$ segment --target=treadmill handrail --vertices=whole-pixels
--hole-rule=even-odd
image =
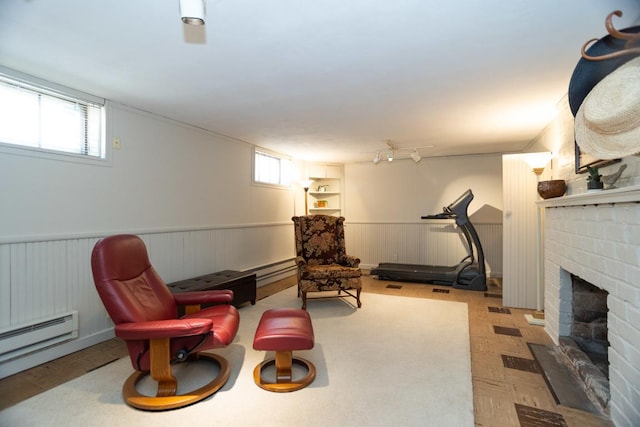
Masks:
[[[421,216],[421,219],[438,219],[436,220],[443,219],[455,219],[455,215],[443,212],[438,214]]]

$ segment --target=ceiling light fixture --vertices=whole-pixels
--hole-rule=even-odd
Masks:
[[[387,158],[388,162],[392,162],[394,158],[394,147],[391,140],[389,139],[388,138],[385,142],[389,149],[387,153]]]
[[[204,0],[180,0],[180,8],[181,18],[184,23],[190,25],[200,26],[205,24],[205,4]]]
[[[418,154],[416,149],[414,149],[410,155],[414,162],[418,163],[421,159],[422,157]]]
[[[374,159],[373,158],[373,163],[377,165],[381,160],[380,154],[378,151],[377,153]]]

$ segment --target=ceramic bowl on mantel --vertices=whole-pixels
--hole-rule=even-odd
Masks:
[[[566,182],[563,180],[547,180],[538,182],[537,189],[539,195],[544,199],[559,197],[564,195],[567,189]]]

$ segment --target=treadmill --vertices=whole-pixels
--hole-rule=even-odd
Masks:
[[[421,219],[454,220],[466,239],[467,256],[462,259],[456,266],[445,266],[395,263],[381,263],[369,273],[376,276],[381,279],[400,281],[423,282],[451,286],[458,289],[464,289],[486,291],[486,274],[483,249],[477,233],[467,215],[467,209],[474,196],[471,190],[469,189],[449,205],[443,208],[443,212],[433,215],[422,216]]]

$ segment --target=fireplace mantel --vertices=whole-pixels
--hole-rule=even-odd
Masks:
[[[640,202],[640,185],[584,193],[549,199],[537,201],[538,206],[544,208],[570,206],[592,205],[631,202]]]

